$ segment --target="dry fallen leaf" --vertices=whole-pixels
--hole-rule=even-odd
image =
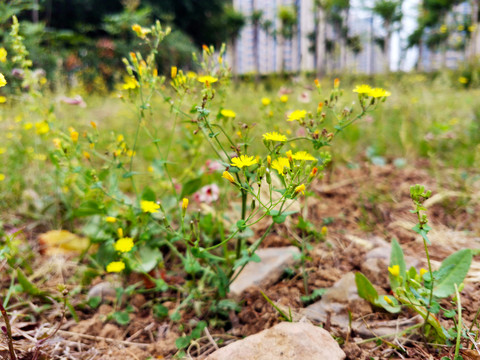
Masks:
[[[87,249],[89,245],[89,238],[81,237],[66,230],[53,230],[42,234],[38,236],[38,240],[41,246],[41,251],[42,253],[50,256],[59,254],[64,255],[75,255],[79,254]]]

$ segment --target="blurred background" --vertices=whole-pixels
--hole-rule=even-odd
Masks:
[[[479,0],[226,0],[6,0],[0,2],[0,39],[8,52],[10,44],[5,40],[10,29],[12,14],[18,17],[35,68],[44,69],[50,81],[58,70],[68,75],[69,81],[80,79],[85,83],[92,83],[92,89],[111,88],[115,82],[116,73],[122,66],[121,57],[140,46],[130,27],[134,24],[149,26],[156,18],[173,30],[162,45],[157,60],[164,73],[173,65],[194,70],[191,54],[205,44],[219,46],[224,42],[227,46],[227,58],[234,74],[257,75],[306,72],[316,76],[335,74],[375,74],[393,71],[437,71],[443,69],[457,69],[468,64],[473,65],[480,49],[480,41],[478,27]],[[464,81],[472,82],[468,75]]]

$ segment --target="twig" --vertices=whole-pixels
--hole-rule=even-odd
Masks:
[[[206,328],[205,326],[204,331],[208,339],[212,344],[217,351],[219,348],[217,344],[212,337],[207,327]]]
[[[113,343],[127,345],[136,346],[145,348],[151,345],[151,344],[142,343],[138,343],[110,338],[103,337],[84,334],[68,331],[62,330],[58,330],[57,333],[60,334],[72,336],[77,336],[84,339],[96,341],[104,341],[108,343]],[[47,328],[46,331],[51,330],[51,328]]]
[[[3,305],[3,302],[0,298],[0,311],[3,317],[5,322],[6,332],[9,350],[11,360],[17,360],[17,359],[14,348],[13,343],[12,333],[9,319],[8,315]]]

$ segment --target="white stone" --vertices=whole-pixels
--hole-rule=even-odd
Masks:
[[[271,328],[228,345],[218,350],[206,358],[206,360],[304,360],[343,360],[346,356],[338,344],[327,331],[308,322],[291,323],[287,322],[283,322]]]
[[[257,263],[253,262],[248,263],[240,274],[230,286],[230,293],[233,297],[237,297],[241,295],[243,291],[252,286],[268,286],[272,284],[280,278],[284,270],[295,263],[295,259],[300,253],[299,248],[292,246],[287,247],[259,249],[255,253],[260,257],[261,261]]]

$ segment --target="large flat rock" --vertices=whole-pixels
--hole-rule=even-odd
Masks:
[[[239,341],[235,342],[220,349],[208,356],[206,360],[313,360],[343,360],[346,356],[337,343],[327,331],[308,322],[291,323],[287,322],[283,322],[273,327]]]
[[[272,284],[280,278],[285,268],[294,264],[300,253],[299,248],[292,246],[287,247],[260,249],[255,252],[260,257],[261,261],[257,263],[253,262],[248,263],[240,274],[230,286],[230,294],[234,297],[238,297],[248,288],[252,286],[268,286]]]

